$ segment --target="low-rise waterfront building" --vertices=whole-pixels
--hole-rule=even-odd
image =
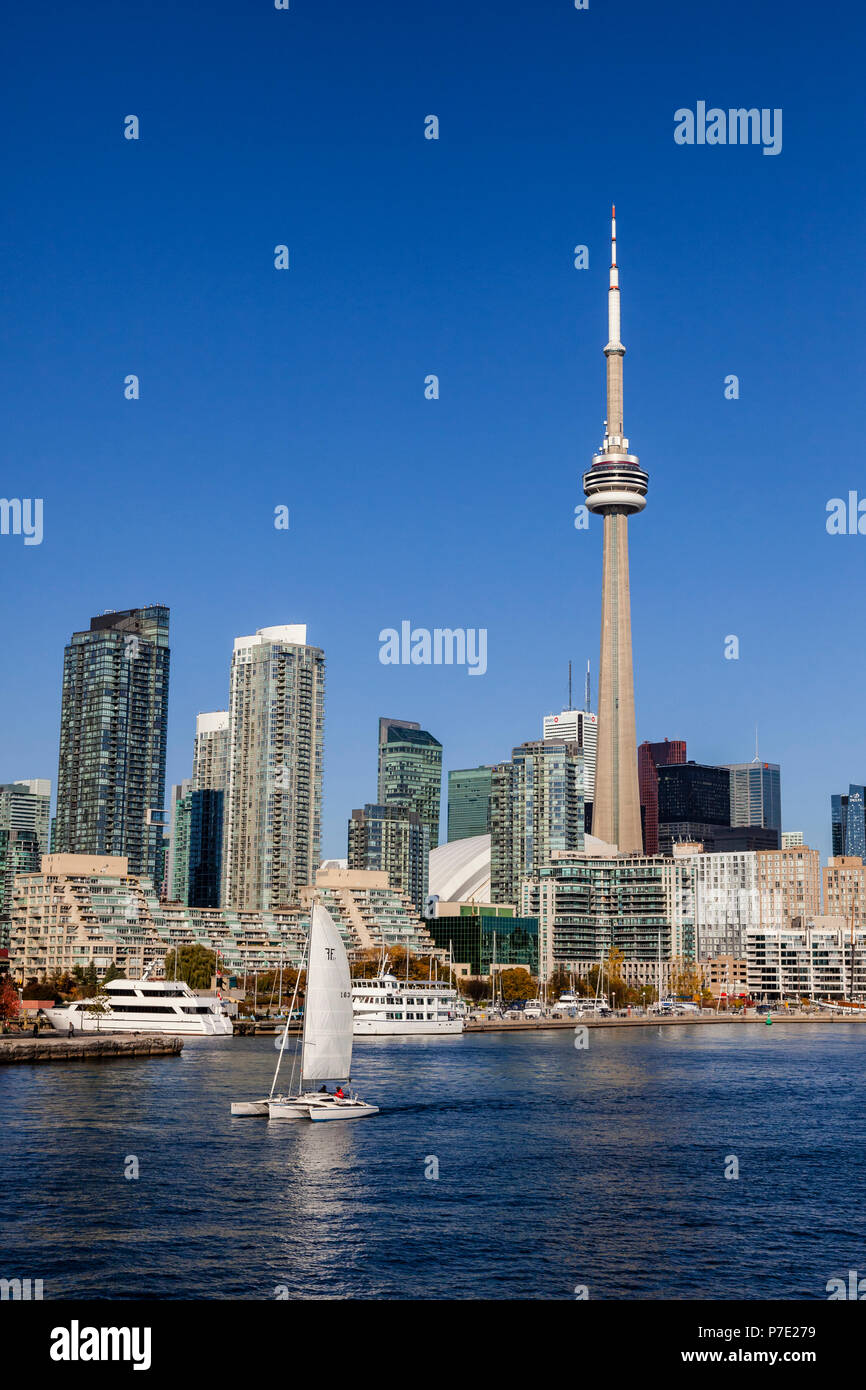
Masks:
[[[494,963],[498,970],[522,965],[534,976],[539,975],[538,920],[534,916],[516,916],[514,906],[477,903],[445,903],[440,901],[435,904],[436,914],[427,924],[434,943],[440,951],[451,956],[455,962],[468,966],[467,974],[473,976],[488,976]]]
[[[852,999],[859,1001],[866,997],[866,932],[855,929],[853,937],[849,926],[842,917],[825,914],[802,926],[779,930],[769,929],[749,931],[746,936],[747,979],[750,994],[757,999],[775,1000],[801,997],[839,1002]]]
[[[137,978],[151,964],[158,973],[167,950],[195,943],[218,953],[220,969],[237,974],[303,963],[313,888],[302,889],[302,905],[272,910],[195,907],[180,903],[160,903],[149,879],[130,875],[125,856],[51,855],[43,856],[40,872],[18,875],[14,887],[10,934],[10,965],[18,979],[86,968],[92,963],[101,976],[112,965]],[[432,950],[432,939],[407,898],[390,887],[386,875],[328,869],[318,874],[315,892],[335,918],[350,952],[401,944],[420,954]]]

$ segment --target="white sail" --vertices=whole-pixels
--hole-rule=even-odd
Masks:
[[[339,930],[327,910],[318,904],[313,904],[308,955],[302,1066],[303,1082],[319,1080],[348,1080],[351,1071],[353,1020],[352,990],[348,960]]]

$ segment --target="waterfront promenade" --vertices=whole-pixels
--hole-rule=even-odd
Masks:
[[[43,1033],[37,1036],[12,1034],[0,1036],[0,1064],[86,1061],[86,1062],[135,1057],[159,1057],[178,1056],[183,1048],[183,1040],[179,1037],[143,1033],[123,1034],[76,1034],[72,1038],[54,1033]]]
[[[766,1025],[766,1016],[753,1014],[721,1014],[709,1013],[705,1015],[664,1016],[659,1015],[601,1018],[589,1017],[566,1019],[510,1020],[506,1019],[482,1020],[466,1020],[464,1032],[519,1031],[523,1032],[552,1029],[573,1029],[578,1026],[593,1028],[674,1027],[701,1027],[719,1025]],[[772,1023],[821,1024],[848,1023],[866,1023],[866,1011],[842,1014],[821,1012],[806,1014],[782,1010],[771,1014]]]

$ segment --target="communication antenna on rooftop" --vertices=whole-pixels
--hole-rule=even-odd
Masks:
[[[756,763],[760,761],[759,755],[758,732],[758,726],[756,723],[755,730],[755,755],[752,761]]]
[[[568,680],[568,705],[567,707],[569,711],[573,708],[572,695],[572,663],[569,659],[568,668],[569,673]]]
[[[590,668],[590,663],[588,659],[587,664],[585,692],[585,711],[590,713],[591,707],[591,691]]]

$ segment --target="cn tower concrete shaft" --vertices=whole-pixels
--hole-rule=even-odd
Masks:
[[[625,350],[620,338],[620,296],[616,250],[616,225],[614,208],[611,229],[611,261],[608,306],[608,342],[604,350],[607,362],[607,418],[603,445],[583,479],[588,508],[604,518],[601,641],[597,755],[592,829],[594,835],[617,846],[621,853],[641,853],[643,849],[639,794],[633,674],[628,543],[628,517],[644,508],[649,476],[641,468],[637,456],[629,452],[629,442],[623,432],[623,361]]]
[[[643,849],[639,795],[631,629],[628,541],[628,514],[613,510],[604,513],[603,564],[598,742],[592,828],[594,835],[617,846],[621,852],[640,853]]]

